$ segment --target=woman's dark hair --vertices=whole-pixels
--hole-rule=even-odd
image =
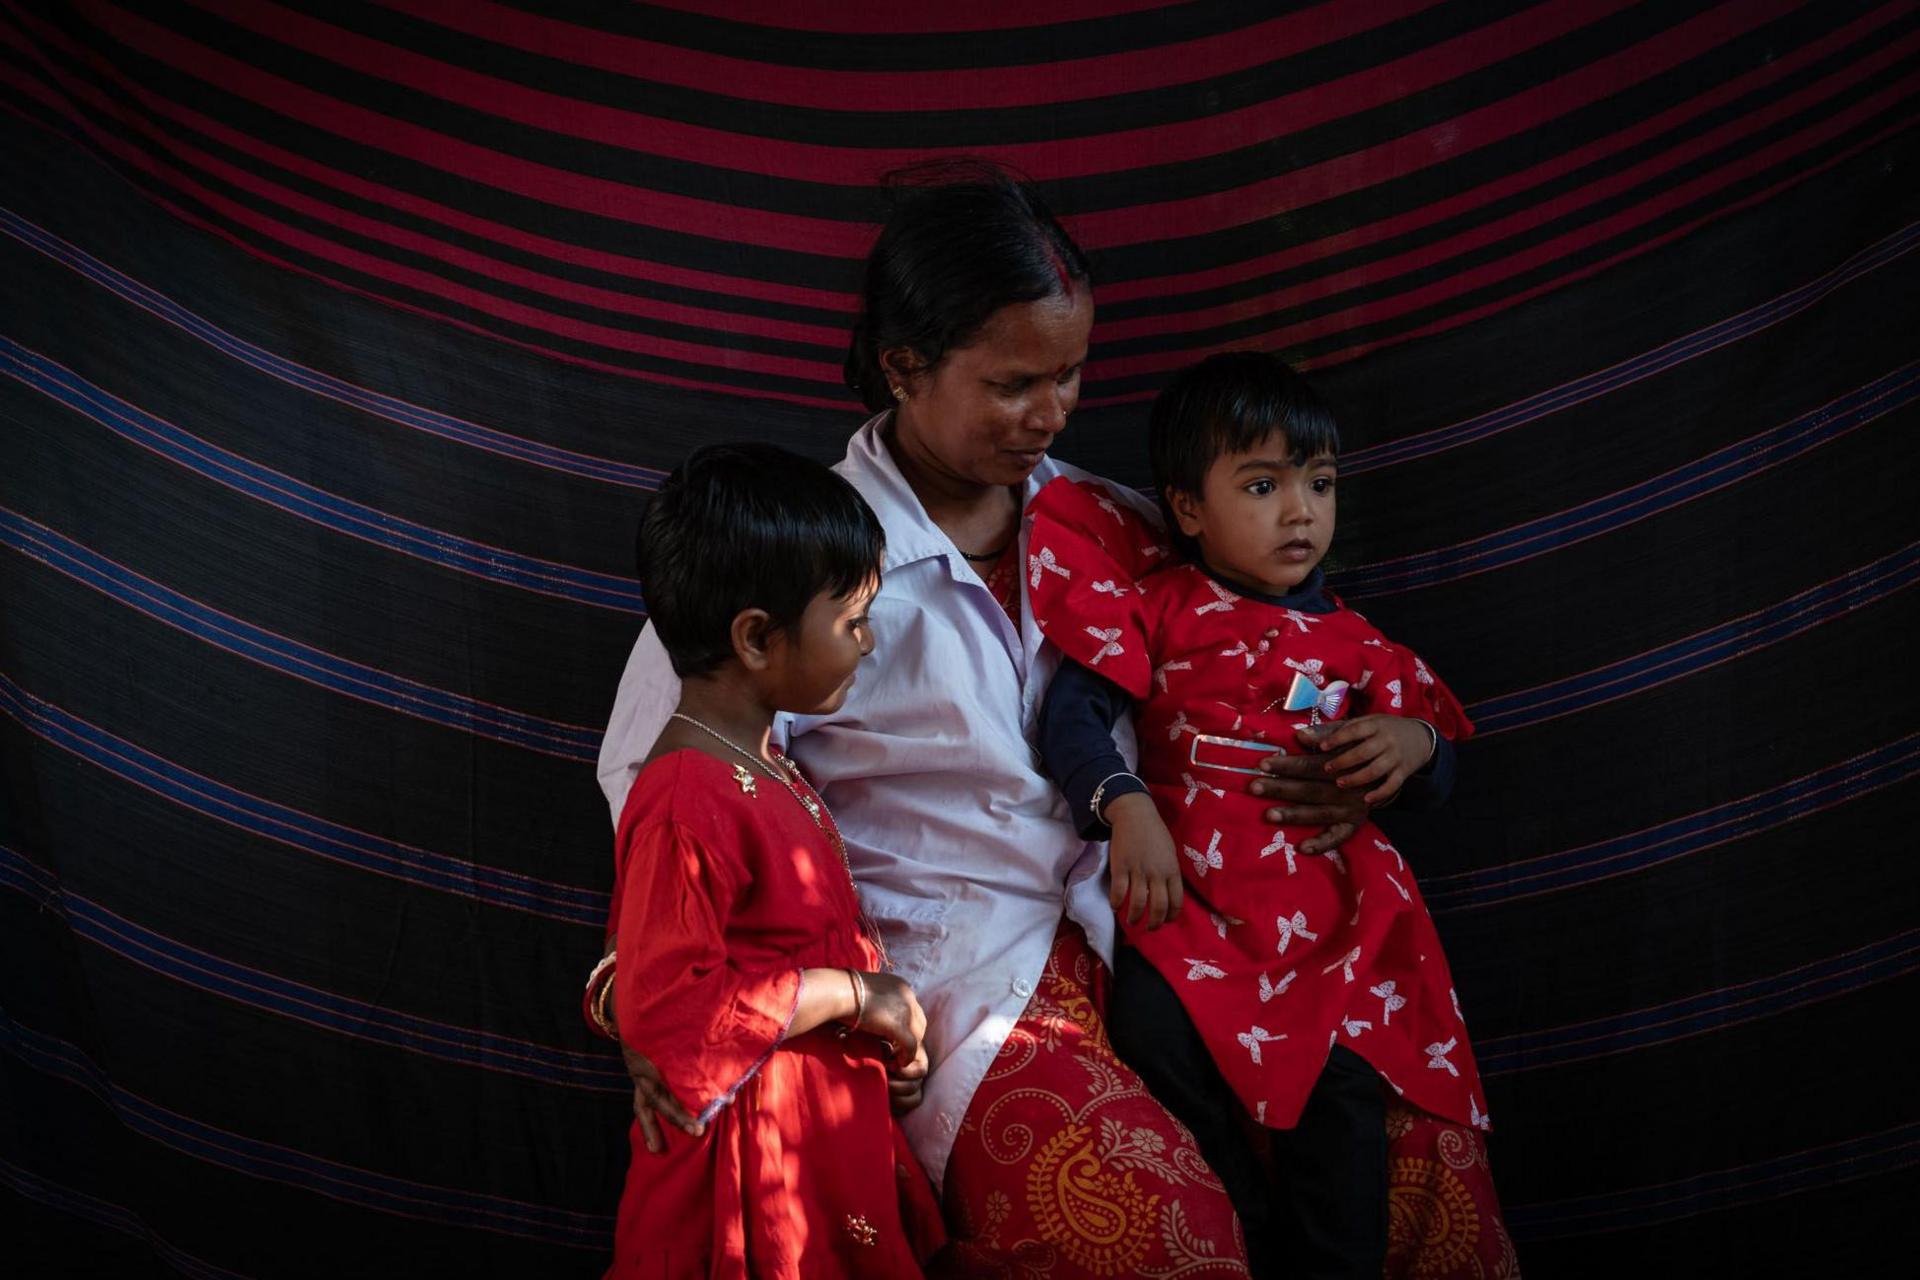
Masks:
[[[1149,431],[1149,450],[1155,486],[1175,548],[1191,558],[1197,549],[1180,531],[1166,502],[1168,489],[1201,495],[1205,477],[1214,461],[1225,454],[1248,452],[1277,432],[1284,436],[1294,465],[1316,456],[1339,453],[1340,441],[1335,417],[1310,384],[1277,355],[1252,350],[1218,353],[1180,371],[1165,385],[1151,408]]]
[[[890,212],[866,263],[861,304],[844,367],[845,382],[874,413],[893,404],[879,355],[889,349],[908,347],[930,370],[950,351],[968,344],[999,309],[1071,291],[1071,283],[1089,279],[1086,258],[1032,187],[984,160],[945,160],[915,166],[887,175]]]
[[[683,678],[708,674],[733,656],[730,625],[741,611],[753,608],[766,610],[775,629],[793,629],[816,594],[846,595],[878,576],[886,539],[877,518],[850,483],[821,464],[772,445],[743,443],[711,445],[693,453],[670,475],[644,512],[636,542],[636,562],[651,619],[676,674]]]

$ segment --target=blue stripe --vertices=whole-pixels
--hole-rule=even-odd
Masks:
[[[426,1019],[299,983],[223,959],[151,931],[53,883],[49,873],[17,851],[0,844],[0,885],[23,893],[64,917],[76,936],[181,983],[259,1009],[339,1033],[444,1060],[567,1087],[624,1094],[631,1088],[625,1070],[607,1053],[573,1052]]]
[[[39,699],[0,672],[0,710],[47,741],[163,798],[261,837],[333,861],[490,904],[592,927],[604,927],[610,907],[609,894],[554,883],[428,851],[349,828],[250,794],[185,769]]]
[[[1528,726],[1649,689],[1761,647],[1782,641],[1811,627],[1887,597],[1920,581],[1920,542],[1759,611],[1609,665],[1526,690],[1484,700],[1468,707],[1479,737]]]
[[[113,1083],[95,1063],[72,1044],[22,1026],[0,1008],[0,1045],[28,1066],[87,1090],[111,1109],[122,1124],[135,1134],[200,1160],[267,1181],[292,1186],[363,1207],[456,1227],[487,1230],[552,1244],[603,1251],[611,1247],[612,1216],[584,1213],[393,1177],[214,1128],[160,1106]]]
[[[1525,1239],[1594,1235],[1659,1223],[1889,1173],[1920,1163],[1920,1123],[1909,1123],[1881,1132],[1730,1169],[1710,1171],[1663,1184],[1538,1204],[1508,1206],[1505,1219],[1516,1236]]]
[[[1422,886],[1424,895],[1433,912],[1470,909],[1535,894],[1562,890],[1620,874],[1638,871],[1779,826],[1831,806],[1908,780],[1920,773],[1920,733],[1915,733],[1863,754],[1761,792],[1638,831],[1585,846],[1480,870],[1437,877]]]
[[[239,338],[5,208],[0,208],[0,231],[68,267],[117,296],[169,322],[239,362],[309,392],[334,399],[388,421],[554,470],[613,484],[647,490],[656,490],[666,474],[661,470],[588,455],[505,433],[420,407],[307,368]]]
[[[1544,1068],[1640,1049],[1774,1015],[1847,994],[1920,971],[1920,928],[1866,946],[1777,974],[1655,1006],[1560,1027],[1476,1041],[1475,1052],[1483,1077]]]
[[[212,1264],[185,1252],[158,1235],[140,1218],[127,1209],[61,1184],[53,1182],[0,1158],[0,1183],[23,1197],[143,1241],[160,1258],[176,1271],[195,1280],[250,1280],[247,1276]]]
[[[1849,283],[1901,257],[1920,243],[1920,223],[1912,223],[1853,256],[1821,277],[1758,306],[1622,362],[1465,421],[1342,455],[1340,469],[1347,476],[1426,457],[1496,435],[1653,375],[1764,330],[1803,311]]]
[[[592,763],[597,758],[600,732],[488,704],[332,655],[223,613],[142,576],[35,521],[0,506],[0,542],[114,599],[210,644],[283,673],[396,712],[562,758]]]
[[[1330,582],[1343,596],[1361,598],[1444,583],[1502,567],[1617,530],[1784,463],[1911,403],[1920,393],[1920,362],[1907,364],[1831,402],[1655,478],[1553,514],[1459,544],[1355,568],[1330,577]]]
[[[337,496],[218,447],[124,401],[5,336],[0,336],[0,374],[7,374],[109,430],[217,483],[321,526],[445,568],[551,596],[628,613],[645,612],[639,586],[627,578],[555,563],[458,537]]]

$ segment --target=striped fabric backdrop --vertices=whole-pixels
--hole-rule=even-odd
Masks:
[[[628,6],[569,0],[0,0],[0,1188],[8,1275],[594,1276],[604,1264],[625,1152],[625,1076],[575,1013],[611,883],[609,826],[589,763],[644,602],[627,568],[635,515],[667,469],[703,441],[753,436],[834,460],[860,415],[837,376],[882,172],[933,152],[988,154],[1035,176],[1093,257],[1099,313],[1086,399],[1059,452],[1122,480],[1144,482],[1144,405],[1170,369],[1227,346],[1277,348],[1317,370],[1350,435],[1337,582],[1388,631],[1420,645],[1482,725],[1449,814],[1393,824],[1418,855],[1489,1078],[1495,1165],[1531,1276],[1887,1275],[1912,1243],[1920,1128],[1911,1019],[1920,991],[1916,477],[1908,431],[1920,428],[1920,5],[1832,0],[1260,3],[1097,0],[951,5],[695,0]]]

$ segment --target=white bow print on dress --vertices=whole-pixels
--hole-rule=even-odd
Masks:
[[[1296,863],[1297,850],[1287,839],[1284,832],[1276,832],[1272,840],[1259,851],[1259,857],[1266,858],[1277,852],[1284,855],[1289,876],[1295,874],[1297,868]]]
[[[1325,967],[1322,971],[1323,975],[1329,974],[1336,969],[1342,969],[1344,981],[1348,983],[1355,981],[1355,975],[1353,967],[1360,957],[1362,948],[1356,945],[1349,951],[1345,957]]]
[[[1484,1131],[1490,1129],[1490,1115],[1481,1111],[1476,1098],[1470,1093],[1470,1123],[1476,1128]]]
[[[1186,976],[1188,981],[1199,981],[1204,978],[1222,979],[1227,976],[1225,972],[1209,962],[1192,958],[1187,958],[1189,969]]]
[[[1391,695],[1390,707],[1396,709],[1402,708],[1403,704],[1402,693],[1402,682],[1396,679],[1388,682],[1386,689]]]
[[[1244,924],[1244,920],[1209,911],[1209,917],[1219,936],[1224,939],[1230,926],[1238,926]]]
[[[1302,661],[1289,658],[1283,660],[1283,665],[1295,670],[1303,675],[1317,687],[1326,683],[1323,673],[1324,663],[1322,659],[1312,658]]]
[[[1192,661],[1169,661],[1154,669],[1153,676],[1156,685],[1162,693],[1168,690],[1167,673],[1178,670],[1192,670]]]
[[[1125,521],[1118,507],[1111,498],[1103,495],[1095,498],[1096,505],[1113,517],[1115,521],[1124,527]]]
[[[1357,1038],[1363,1031],[1371,1029],[1373,1024],[1368,1021],[1355,1019],[1349,1016],[1342,1019],[1342,1027],[1350,1037]]]
[[[1089,589],[1095,593],[1108,594],[1118,599],[1129,593],[1135,588],[1117,584],[1113,579],[1092,582]]]
[[[1262,972],[1259,976],[1259,998],[1263,1004],[1268,1002],[1274,997],[1285,993],[1287,989],[1297,977],[1297,971],[1290,970],[1276,983],[1271,982],[1266,973]]]
[[[1071,580],[1072,572],[1058,563],[1054,553],[1050,547],[1043,547],[1036,553],[1029,553],[1030,575],[1029,579],[1030,587],[1035,588],[1039,586],[1043,573],[1052,573],[1065,579]]]
[[[1125,653],[1125,649],[1119,642],[1122,631],[1117,627],[1103,629],[1089,626],[1084,628],[1085,634],[1102,642],[1102,646],[1089,661],[1088,666],[1097,666],[1102,659],[1111,656],[1118,656]]]
[[[1386,877],[1393,886],[1397,890],[1404,901],[1411,902],[1411,896],[1408,890],[1390,873],[1384,873]]]
[[[1271,1043],[1276,1043],[1287,1038],[1285,1034],[1273,1035],[1258,1025],[1254,1025],[1248,1031],[1239,1033],[1236,1038],[1249,1051],[1253,1064],[1262,1065],[1262,1056],[1261,1045]]]
[[[1182,732],[1192,733],[1198,735],[1199,730],[1189,724],[1186,712],[1183,710],[1176,713],[1175,717],[1168,726],[1168,741],[1176,741]]]
[[[1414,672],[1416,680],[1421,684],[1430,685],[1436,682],[1433,676],[1422,660],[1416,657],[1414,661]]]
[[[1250,650],[1246,642],[1241,639],[1233,648],[1221,650],[1217,656],[1224,657],[1244,657],[1246,667],[1251,669],[1256,661],[1256,654]]]
[[[1425,1047],[1429,1057],[1427,1064],[1429,1069],[1444,1069],[1451,1075],[1457,1078],[1460,1074],[1456,1067],[1445,1056],[1453,1051],[1457,1044],[1457,1036],[1442,1043],[1436,1042]]]
[[[1405,871],[1404,860],[1395,847],[1389,843],[1376,838],[1373,842],[1380,851],[1393,854],[1398,869]]]
[[[1217,611],[1232,611],[1235,605],[1241,597],[1227,590],[1211,579],[1207,579],[1207,585],[1215,596],[1215,600],[1196,607],[1194,611],[1197,616]]]
[[[1309,632],[1310,627],[1323,621],[1323,619],[1307,614],[1295,609],[1286,609],[1284,612],[1287,619],[1298,631],[1304,634]]]
[[[1292,939],[1296,936],[1311,941],[1318,941],[1319,934],[1309,931],[1307,919],[1302,911],[1295,911],[1290,918],[1283,916],[1277,917],[1276,924],[1279,934],[1278,953],[1284,955]]]
[[[1391,1013],[1405,1007],[1407,1003],[1406,997],[1398,994],[1396,981],[1390,979],[1368,989],[1372,995],[1380,998],[1383,1002],[1381,1026],[1389,1026]]]
[[[1343,857],[1337,849],[1328,849],[1323,856],[1332,863],[1341,874],[1348,874],[1348,867]]]
[[[1182,805],[1189,808],[1201,791],[1211,792],[1216,798],[1225,798],[1226,791],[1197,780],[1189,773],[1182,772],[1181,779],[1187,790]]]
[[[1182,846],[1182,852],[1195,866],[1197,875],[1204,878],[1209,869],[1219,869],[1223,867],[1223,859],[1219,849],[1222,834],[1215,829],[1204,853],[1187,846]]]

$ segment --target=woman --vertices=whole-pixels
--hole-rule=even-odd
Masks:
[[[869,612],[879,651],[838,713],[795,717],[774,729],[838,816],[865,906],[881,928],[894,970],[920,993],[933,1069],[904,1125],[917,1154],[941,1190],[949,1229],[973,1270],[1022,1265],[1057,1275],[1117,1275],[1181,1268],[1192,1274],[1246,1274],[1245,1251],[1230,1202],[1188,1135],[1112,1052],[1102,1014],[1115,927],[1102,875],[1105,846],[1084,842],[1033,751],[1039,706],[1059,658],[1041,639],[1022,600],[1029,580],[1020,513],[1041,486],[1058,475],[1087,476],[1047,455],[1077,402],[1094,309],[1084,256],[1032,192],[991,170],[971,166],[936,183],[905,187],[871,255],[845,376],[875,415],[854,436],[838,469],[873,506],[888,537],[882,589]],[[600,761],[600,777],[617,817],[631,779],[679,694],[665,656],[650,630],[642,633],[624,674]],[[1263,792],[1287,805],[1288,820],[1331,825],[1323,840],[1337,844],[1366,809],[1325,782],[1312,761],[1275,761]],[[641,1096],[682,1126],[687,1119],[642,1067]]]

